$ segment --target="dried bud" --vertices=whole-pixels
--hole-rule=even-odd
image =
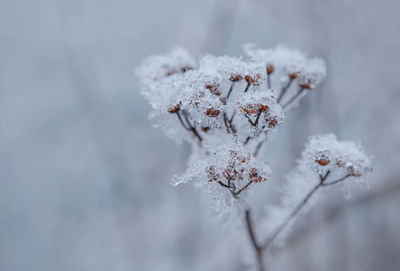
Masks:
[[[184,73],[190,70],[193,70],[193,67],[189,66],[185,66],[181,68],[181,71]]]
[[[220,110],[212,108],[208,108],[207,110],[206,108],[205,114],[210,117],[217,117],[219,115],[220,111]]]
[[[305,84],[300,84],[300,87],[303,89],[311,90],[311,88],[310,84],[304,83]]]
[[[289,73],[288,75],[291,80],[293,80],[297,78],[298,76],[298,74],[296,73]]]
[[[356,172],[352,166],[351,165],[348,169],[349,173],[353,176],[356,177],[360,177],[363,175],[359,172]]]
[[[260,105],[260,110],[261,112],[265,112],[269,111],[269,106],[265,105]]]
[[[167,76],[170,76],[176,73],[176,71],[175,70],[171,70],[167,72]]]
[[[322,166],[325,166],[329,164],[330,162],[330,160],[323,158],[319,159],[315,161]]]
[[[270,64],[267,64],[267,66],[266,70],[268,75],[272,74],[274,71],[274,66]]]
[[[176,113],[180,110],[180,106],[178,105],[168,108],[168,112],[171,113]]]
[[[211,93],[219,96],[221,94],[218,90],[217,92],[218,84],[206,84],[206,87],[210,92]]]
[[[248,105],[244,106],[241,107],[242,111],[248,114],[255,114],[257,112],[256,107],[255,105],[251,104],[246,104]]]
[[[257,84],[259,80],[262,77],[258,74],[256,75],[252,77],[252,76],[248,74],[248,75],[245,76],[245,79],[248,84]]]
[[[230,80],[230,81],[235,82],[242,80],[242,76],[239,74],[234,74],[236,75],[231,75]]]
[[[208,127],[203,127],[201,128],[204,133],[205,131],[205,133],[209,131],[210,128]]]
[[[268,127],[270,128],[274,128],[278,125],[278,121],[275,119],[269,118],[265,120],[268,122]]]

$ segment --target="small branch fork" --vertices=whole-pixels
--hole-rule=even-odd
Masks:
[[[194,125],[192,125],[187,115],[187,112],[183,110],[181,111],[184,118],[184,120],[183,120],[180,112],[178,111],[177,110],[176,114],[180,122],[184,128],[185,129],[188,131],[192,132],[193,134],[198,140],[201,146],[201,144],[203,139],[202,138],[197,131],[197,130]]]
[[[223,183],[225,182],[220,181],[216,182],[223,187],[228,188],[232,195],[236,198],[244,191],[249,188],[249,186],[255,181],[251,180],[241,188],[237,190],[235,185],[231,182],[230,176],[228,175],[227,181],[228,179],[228,184]]]
[[[251,220],[251,212],[249,208],[245,212],[245,217],[247,228],[250,238],[252,245],[256,252],[259,271],[266,271],[265,266],[263,260],[263,255],[266,250],[270,247],[279,235],[298,214],[309,201],[314,194],[321,188],[334,185],[342,182],[353,175],[349,174],[337,180],[329,182],[326,182],[331,172],[328,170],[325,175],[320,175],[320,180],[318,184],[311,189],[311,190],[299,204],[295,208],[286,219],[275,231],[268,239],[264,244],[260,244],[256,239],[254,232],[254,224]]]

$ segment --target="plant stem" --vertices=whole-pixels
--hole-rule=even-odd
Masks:
[[[252,245],[256,252],[258,265],[258,270],[261,271],[265,271],[265,268],[263,260],[263,248],[259,246],[259,245],[257,242],[254,231],[253,223],[251,219],[251,216],[250,211],[248,208],[245,212],[245,216],[247,228],[251,241]]]

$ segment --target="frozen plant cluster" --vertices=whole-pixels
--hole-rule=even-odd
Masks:
[[[254,236],[255,229],[250,215],[251,207],[246,199],[255,186],[267,182],[271,177],[271,170],[268,164],[256,158],[269,134],[277,129],[283,123],[285,112],[318,86],[326,76],[326,69],[324,61],[318,58],[309,58],[299,51],[280,46],[270,49],[261,49],[253,44],[244,45],[244,55],[239,57],[206,55],[197,60],[187,51],[181,48],[173,50],[166,55],[150,57],[144,60],[136,72],[140,79],[141,92],[153,108],[151,115],[156,127],[160,127],[167,135],[179,142],[185,141],[192,145],[192,154],[185,172],[174,177],[172,181],[174,185],[194,180],[196,185],[205,188],[211,199],[211,204],[217,212],[223,215],[232,212],[240,213],[245,219],[252,246],[256,252],[259,270],[264,270],[263,253],[288,226],[318,190],[341,183],[350,178],[362,179],[371,169],[371,161],[358,143],[338,141],[333,134],[311,137],[295,169],[287,177],[282,189],[281,205],[268,207],[267,222],[263,227],[266,237],[262,243]]]
[[[300,159],[297,162],[297,167],[290,172],[287,176],[284,184],[281,189],[281,203],[277,206],[266,206],[267,217],[261,222],[265,236],[271,236],[276,229],[287,221],[291,222],[294,218],[293,212],[296,212],[296,206],[306,201],[309,207],[315,204],[320,199],[318,195],[311,198],[318,190],[341,184],[343,185],[347,183],[349,179],[353,178],[358,182],[363,182],[366,174],[372,171],[372,158],[366,154],[360,143],[348,141],[339,141],[334,134],[326,134],[318,136],[311,136],[305,146]],[[282,244],[285,240],[285,234],[278,241]],[[306,210],[310,208],[303,208]]]

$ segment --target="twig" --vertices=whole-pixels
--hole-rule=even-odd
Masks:
[[[202,141],[202,138],[198,133],[196,129],[190,122],[187,115],[186,111],[182,111],[184,117],[190,129],[193,133],[198,139],[201,145]]]
[[[265,267],[263,261],[263,249],[259,245],[257,242],[255,235],[251,218],[250,210],[248,208],[245,212],[245,217],[247,228],[253,247],[255,250],[257,255],[258,269],[260,271],[265,271]]]
[[[277,103],[279,103],[283,97],[283,96],[285,93],[289,88],[293,80],[293,79],[290,78],[289,82],[288,83],[285,87],[283,87],[281,92],[277,100]]]
[[[300,90],[292,97],[291,98],[286,104],[281,107],[285,110],[288,106],[289,106],[303,93],[304,89],[305,88],[300,87]]]
[[[239,190],[237,192],[231,191],[232,193],[235,197],[239,196],[240,192],[241,193],[249,187],[253,182],[253,180],[250,180],[248,183]]]

